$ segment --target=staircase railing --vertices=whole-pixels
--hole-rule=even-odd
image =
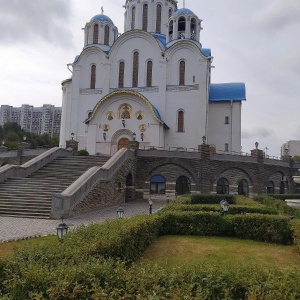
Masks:
[[[52,203],[51,218],[55,219],[59,219],[62,217],[68,217],[73,209],[92,189],[95,184],[101,180],[105,181],[109,180],[126,160],[134,157],[134,152],[125,148],[122,148],[114,155],[101,167],[93,167],[89,169],[65,190],[61,194],[57,194],[52,197]]]
[[[18,165],[6,165],[2,167],[0,167],[0,182],[2,182],[6,180],[11,177],[26,177],[33,173],[53,160],[58,157],[65,156],[72,156],[72,151],[56,147],[55,147],[51,149],[34,158],[20,166]]]

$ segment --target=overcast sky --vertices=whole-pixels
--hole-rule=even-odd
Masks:
[[[214,59],[212,74],[212,83],[233,82],[245,82],[247,91],[247,101],[242,104],[242,150],[248,152],[254,148],[254,142],[259,142],[259,149],[269,148],[267,153],[275,156],[280,155],[280,145],[289,140],[300,139],[300,15],[300,0],[251,0],[247,1],[235,0],[186,0],[186,7],[190,9],[202,20],[201,42],[204,48],[211,48]],[[50,103],[61,107],[61,81],[71,76],[65,64],[72,62],[76,55],[80,53],[83,47],[83,26],[95,15],[101,13],[101,6],[105,7],[103,12],[112,19],[122,34],[123,32],[124,0],[0,0],[0,56],[1,60],[0,75],[0,103],[19,107],[22,103],[37,106]],[[183,0],[177,4],[181,9]]]

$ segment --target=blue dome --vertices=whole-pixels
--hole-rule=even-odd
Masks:
[[[174,12],[173,15],[173,16],[177,16],[182,14],[189,15],[195,15],[191,10],[186,8],[181,8],[183,9],[180,9]]]
[[[90,20],[93,21],[97,21],[95,20],[102,22],[108,22],[113,24],[114,25],[113,21],[107,16],[102,14],[100,14],[95,16]]]

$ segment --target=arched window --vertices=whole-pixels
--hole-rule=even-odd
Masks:
[[[97,24],[94,25],[93,38],[93,44],[98,44],[99,29],[99,25]]]
[[[172,16],[173,12],[172,8],[169,8],[168,17],[170,18]]]
[[[189,194],[191,191],[191,186],[189,178],[185,176],[181,176],[177,178],[176,183],[176,191],[178,195]]]
[[[156,33],[159,33],[160,35],[161,31],[161,18],[162,8],[160,4],[157,5],[156,18]]]
[[[273,181],[269,181],[267,185],[267,194],[274,194],[275,192],[275,186]]]
[[[172,41],[173,39],[173,20],[171,20],[169,24],[169,41]]]
[[[247,197],[248,197],[249,193],[249,188],[248,183],[244,178],[243,180],[239,181],[238,186],[238,193],[239,195],[243,195]]]
[[[185,17],[180,17],[178,21],[178,38],[184,39],[185,37],[186,24],[186,20]]]
[[[194,40],[196,39],[196,19],[192,18],[191,23],[191,39]]]
[[[180,61],[179,68],[179,85],[181,86],[185,85],[185,61],[181,60],[183,61]]]
[[[217,183],[217,194],[229,194],[229,184],[227,180],[228,179],[222,178],[220,178]]]
[[[125,68],[125,64],[123,61],[119,63],[119,77],[118,86],[119,88],[123,88],[124,86],[124,74]]]
[[[156,175],[152,177],[150,181],[150,194],[165,194],[165,188],[166,184],[165,183],[165,179],[164,177],[159,175]]]
[[[109,31],[110,29],[108,25],[105,25],[104,36],[104,43],[105,45],[109,45]]]
[[[229,124],[229,117],[227,115],[225,118],[225,124]]]
[[[90,89],[95,89],[96,81],[96,65],[92,65],[91,67],[91,71],[90,84]]]
[[[183,111],[179,111],[178,114],[178,132],[184,132],[184,113]]]
[[[138,85],[138,79],[139,63],[139,52],[135,51],[133,54],[133,68],[132,83],[132,87],[137,87]]]
[[[136,7],[134,7],[136,6],[132,7],[131,24],[131,30],[135,29],[135,25],[136,13]]]
[[[148,61],[147,64],[147,74],[146,85],[147,87],[151,87],[152,85],[152,73],[153,65],[152,61]]]
[[[149,5],[145,4],[143,6],[143,11],[142,26],[142,30],[147,31],[148,23],[148,6]]]

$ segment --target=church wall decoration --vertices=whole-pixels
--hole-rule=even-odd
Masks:
[[[147,125],[143,124],[139,126],[139,129],[141,132],[145,132],[147,127],[145,126]]]
[[[115,116],[114,112],[110,111],[106,114],[106,118],[110,121],[114,119],[115,117]]]
[[[128,104],[122,104],[119,109],[119,118],[122,119],[131,119],[132,115],[132,109],[130,105]]]
[[[144,112],[143,111],[140,111],[136,112],[136,117],[138,120],[142,120],[144,117]]]
[[[109,132],[110,126],[108,124],[104,124],[103,127],[103,131],[107,132],[108,130]]]

